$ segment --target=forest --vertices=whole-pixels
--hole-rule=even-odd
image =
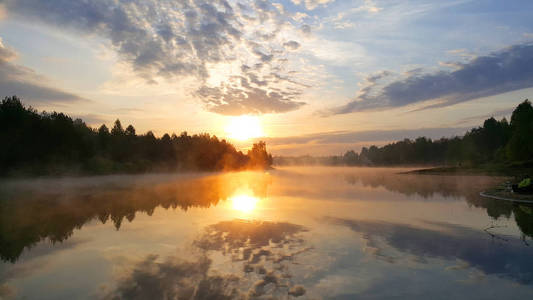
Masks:
[[[347,165],[377,165],[381,166],[394,165],[436,165],[459,166],[477,166],[488,163],[530,163],[533,158],[533,108],[530,101],[526,99],[514,109],[510,121],[504,118],[499,121],[492,117],[484,121],[482,126],[469,130],[463,137],[457,136],[450,138],[445,137],[435,140],[425,137],[419,137],[413,140],[407,139],[387,144],[380,147],[373,145],[369,147],[363,147],[359,153],[352,150],[347,151],[344,155],[323,157],[302,156],[298,157],[274,157],[275,164],[281,165],[296,164]]]
[[[88,127],[81,119],[73,119],[66,114],[55,112],[38,112],[34,109],[23,104],[17,96],[3,98],[0,104],[0,139],[2,146],[0,150],[0,176],[29,176],[128,173],[153,172],[169,172],[182,170],[201,171],[223,171],[249,169],[268,169],[272,163],[272,157],[267,151],[265,142],[259,141],[245,154],[225,140],[206,133],[190,135],[186,132],[158,137],[150,131],[144,134],[137,134],[135,128],[131,125],[124,127],[118,119],[114,122],[114,126],[110,129],[105,125],[95,128]]]

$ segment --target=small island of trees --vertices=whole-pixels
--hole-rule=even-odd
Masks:
[[[133,125],[128,125],[125,129],[118,118],[110,130],[105,124],[96,129],[88,126],[80,119],[73,119],[66,114],[55,112],[50,113],[46,112],[38,113],[35,109],[25,106],[17,96],[3,98],[0,104],[0,140],[3,144],[0,148],[0,176],[99,174],[152,172],[167,172],[183,170],[202,171],[221,171],[251,169],[266,169],[272,165],[272,156],[267,152],[265,142],[258,142],[245,154],[225,140],[206,133],[190,135],[186,132],[158,137],[151,131],[138,135]]]

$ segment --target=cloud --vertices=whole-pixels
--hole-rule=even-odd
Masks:
[[[13,62],[17,56],[16,52],[3,44],[1,37],[0,39],[0,90],[2,93],[1,97],[16,95],[22,98],[29,103],[36,103],[49,102],[54,103],[79,101],[86,100],[80,96],[41,84],[47,80],[30,69],[23,66],[18,65]]]
[[[129,65],[135,74],[149,83],[172,82],[185,77],[196,79],[194,87],[190,87],[190,93],[204,103],[208,110],[222,114],[275,113],[297,109],[303,104],[295,100],[302,92],[304,87],[290,83],[279,84],[275,76],[286,76],[287,52],[295,49],[300,44],[291,40],[286,46],[280,32],[300,27],[297,21],[289,22],[289,17],[284,10],[268,1],[244,1],[236,4],[225,0],[160,1],[148,0],[117,1],[113,0],[82,1],[62,0],[47,1],[29,0],[6,0],[6,7],[9,13],[38,22],[83,34],[103,37],[112,49],[117,52],[120,62]],[[228,89],[224,84],[234,76],[240,76],[247,79],[248,86],[242,86],[238,80],[232,83],[237,86]],[[244,65],[253,66],[253,73],[240,71]],[[256,76],[262,84],[255,82],[251,76]]]
[[[308,10],[313,10],[319,6],[325,6],[334,1],[336,0],[291,0],[294,4],[299,5],[303,3]]]
[[[297,297],[304,295],[306,291],[304,287],[300,285],[296,285],[290,289],[288,293],[290,296]]]
[[[478,115],[473,116],[465,118],[462,119],[455,123],[455,125],[459,125],[468,123],[472,122],[476,122],[483,121],[487,119],[492,117],[495,118],[503,118],[509,116],[511,116],[515,108],[510,108],[506,109],[496,110],[488,114]]]
[[[150,298],[159,299],[236,299],[239,293],[235,286],[239,279],[238,277],[229,275],[225,276],[221,276],[208,274],[212,261],[206,257],[200,257],[194,261],[187,261],[174,257],[169,257],[165,262],[158,262],[158,255],[148,255],[145,260],[137,264],[130,275],[118,283],[117,290],[101,298],[106,299],[146,299]]]
[[[5,3],[9,12],[38,20],[45,23],[77,30],[91,34],[97,34],[109,39],[113,47],[123,59],[131,63],[135,71],[150,80],[154,75],[169,76],[173,74],[194,74],[200,76],[206,76],[205,62],[216,62],[222,60],[227,54],[224,47],[230,44],[231,39],[240,37],[241,32],[232,24],[234,17],[231,7],[225,7],[221,1],[216,1],[224,6],[219,10],[215,4],[211,5],[207,2],[192,6],[187,2],[163,3],[159,6],[154,1],[138,1],[118,2],[109,0],[93,1],[79,1],[57,0],[53,1],[19,0]],[[165,9],[170,9],[169,13],[164,13]]]
[[[0,37],[0,61],[4,62],[8,62],[14,60],[17,56],[16,52],[13,50],[5,46],[4,45],[2,40]]]
[[[299,144],[349,144],[359,142],[392,141],[401,140],[405,138],[416,138],[422,136],[433,138],[448,137],[464,134],[469,128],[467,127],[462,127],[454,128],[445,127],[441,128],[431,128],[409,129],[385,130],[353,131],[325,132],[306,135],[289,137],[269,138],[267,139],[267,143],[272,146],[276,145]]]
[[[473,59],[477,58],[475,57],[477,56],[466,49],[453,49],[446,52],[451,55],[455,55],[459,56],[463,58]]]
[[[438,71],[431,73],[422,73],[406,74],[403,78],[395,79],[381,86],[378,84],[378,80],[386,76],[371,76],[367,78],[365,83],[356,96],[354,100],[342,106],[334,108],[322,114],[324,115],[339,114],[370,110],[381,110],[434,100],[436,103],[426,105],[421,109],[444,107],[479,98],[525,88],[533,87],[533,44],[523,44],[512,46],[500,51],[484,56],[480,56],[465,63],[457,63],[453,65],[457,68],[452,71]]]
[[[306,24],[305,24],[300,27],[301,32],[305,34],[303,35],[310,35],[311,33],[311,26]]]
[[[295,101],[295,98],[300,95],[299,91],[284,90],[274,89],[270,91],[263,88],[252,86],[252,82],[259,86],[263,86],[267,85],[267,81],[260,81],[255,77],[252,76],[247,78],[245,77],[232,78],[229,83],[221,83],[221,87],[212,87],[204,86],[197,90],[197,95],[201,97],[206,104],[209,110],[224,115],[258,114],[271,113],[280,113],[295,110],[306,103]],[[236,78],[239,84],[233,85],[235,80]]]
[[[285,222],[250,221],[238,220],[224,221],[211,225],[206,228],[206,232],[199,240],[195,242],[196,246],[205,250],[225,250],[231,252],[234,250],[240,250],[244,247],[250,248],[250,251],[241,258],[247,260],[252,256],[252,251],[258,250],[271,244],[278,244],[283,245],[295,242],[295,236],[300,233],[308,230],[303,226]]]
[[[382,10],[382,8],[377,6],[373,0],[364,0],[364,4],[358,8],[361,9],[359,10],[366,11],[372,13],[376,13]]]
[[[307,14],[302,12],[297,12],[293,14],[292,19],[299,22],[306,18],[310,18],[311,17]]]
[[[301,46],[298,42],[294,41],[290,40],[292,41],[289,41],[283,44],[285,47],[291,50],[297,50]]]

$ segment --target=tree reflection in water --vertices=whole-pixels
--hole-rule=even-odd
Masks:
[[[398,174],[388,171],[377,171],[373,175],[361,172],[348,174],[344,177],[347,182],[354,185],[359,184],[375,188],[382,187],[392,192],[397,192],[408,196],[417,195],[429,199],[437,195],[461,199],[462,198],[470,205],[486,209],[487,215],[496,220],[502,217],[509,219],[513,216],[516,223],[523,235],[523,239],[527,244],[526,237],[533,238],[533,205],[504,201],[481,197],[479,193],[502,183],[506,179],[501,177],[477,176],[460,176],[426,175]]]
[[[24,250],[45,239],[53,243],[63,242],[73,234],[74,229],[79,229],[92,220],[96,219],[103,223],[111,221],[118,231],[124,219],[132,222],[139,211],[151,215],[157,207],[187,210],[195,207],[208,208],[228,199],[244,186],[248,188],[254,196],[261,198],[266,197],[266,191],[271,179],[266,173],[242,172],[223,175],[197,176],[110,176],[99,178],[79,179],[71,181],[58,179],[54,180],[36,181],[28,183],[20,182],[0,186],[0,258],[5,261],[15,262]]]

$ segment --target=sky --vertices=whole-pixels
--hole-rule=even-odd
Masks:
[[[40,110],[65,112],[95,127],[104,124],[111,126],[118,117],[124,125],[133,124],[139,134],[151,130],[157,135],[174,132],[209,133],[228,139],[244,150],[254,140],[236,141],[228,130],[239,116],[247,115],[257,119],[270,151],[275,155],[321,155],[338,154],[372,144],[381,145],[391,141],[422,136],[437,138],[464,134],[470,128],[481,125],[484,119],[509,117],[516,105],[533,94],[533,1],[469,0],[430,1],[376,0],[347,1],[333,0],[239,1],[227,0],[0,0],[0,97],[18,95],[24,103]]]

